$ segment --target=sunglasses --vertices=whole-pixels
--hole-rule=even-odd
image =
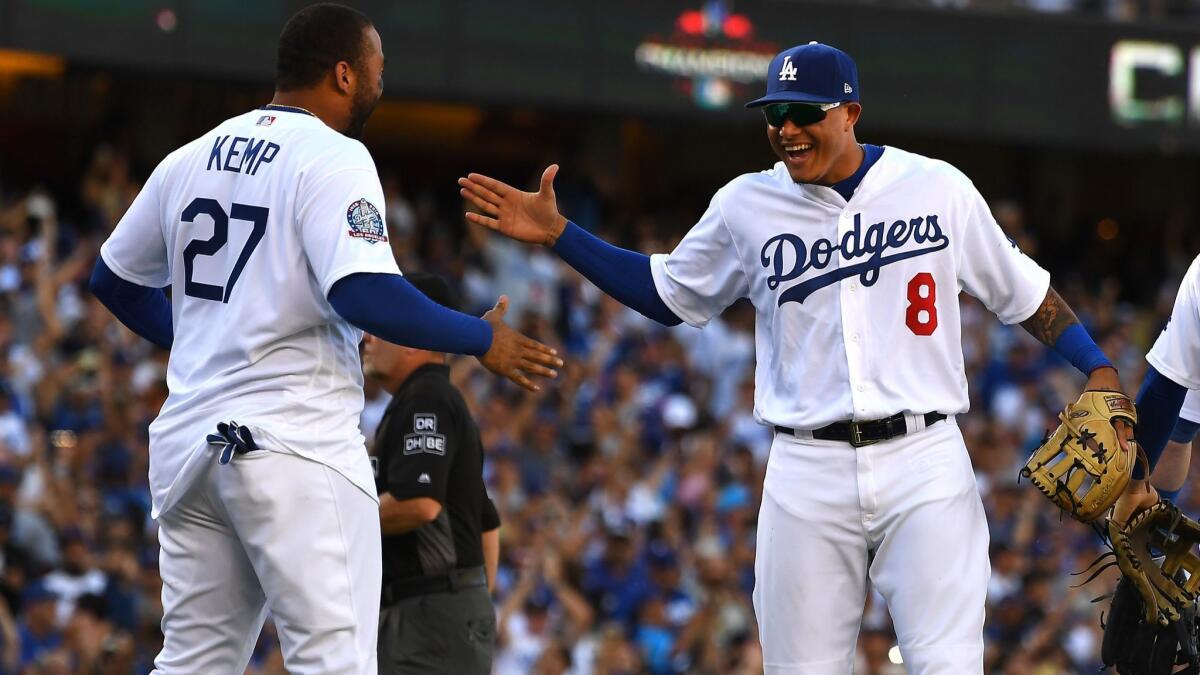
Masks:
[[[816,123],[825,119],[828,111],[841,106],[842,102],[824,104],[806,103],[776,103],[763,106],[763,112],[768,124],[774,127],[782,127],[788,119],[798,126],[804,126]]]

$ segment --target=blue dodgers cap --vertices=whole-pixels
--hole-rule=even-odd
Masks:
[[[747,108],[759,107],[778,102],[832,103],[843,101],[859,101],[859,92],[857,68],[851,56],[836,48],[815,41],[785,50],[772,59],[767,72],[767,95],[746,104]]]

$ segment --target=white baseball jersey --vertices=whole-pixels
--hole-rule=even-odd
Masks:
[[[230,119],[203,136],[172,153],[161,162],[101,250],[104,261],[120,278],[147,287],[170,287],[174,336],[167,376],[170,395],[150,429],[150,483],[156,517],[180,497],[205,461],[216,461],[204,440],[218,422],[234,420],[251,428],[260,448],[297,454],[328,465],[374,498],[373,480],[358,423],[363,404],[362,377],[358,348],[362,333],[337,316],[325,298],[336,280],[355,272],[399,273],[387,240],[383,194],[374,164],[366,148],[303,112],[261,108]]]
[[[967,177],[948,164],[888,146],[848,202],[832,188],[794,182],[781,162],[769,171],[739,176],[717,192],[706,213],[671,253],[652,256],[651,267],[656,287],[665,304],[687,323],[699,327],[739,298],[749,297],[757,310],[756,417],[762,422],[812,430],[839,420],[874,420],[902,412],[957,414],[969,408],[961,344],[958,294],[961,289],[978,298],[1006,324],[1030,318],[1045,298],[1050,275],[1015,247],[992,218],[988,205]]]
[[[1200,423],[1200,390],[1193,390],[1189,389],[1186,393],[1181,409],[1179,413],[1179,418],[1195,423]]]
[[[1180,286],[1169,322],[1145,358],[1160,373],[1180,385],[1192,390],[1200,389],[1200,257],[1196,257],[1185,274]]]

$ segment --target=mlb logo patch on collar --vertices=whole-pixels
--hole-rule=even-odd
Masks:
[[[262,115],[255,124],[258,126],[270,126],[276,119],[276,117],[271,115]]]
[[[362,239],[371,244],[378,242],[388,242],[384,222],[379,211],[372,203],[364,198],[351,204],[347,211],[347,220],[350,228],[349,235],[354,238]]]

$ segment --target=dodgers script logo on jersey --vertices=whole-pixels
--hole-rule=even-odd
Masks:
[[[797,278],[810,270],[825,270],[837,252],[844,263],[867,257],[864,261],[842,266],[823,274],[808,279],[787,289],[779,295],[778,306],[788,302],[802,302],[815,291],[857,274],[864,287],[873,286],[879,278],[881,267],[903,260],[940,251],[949,246],[949,240],[941,228],[936,214],[908,219],[897,219],[888,226],[886,219],[863,228],[860,214],[855,214],[853,227],[847,231],[837,243],[821,238],[808,245],[803,238],[791,233],[780,234],[768,239],[761,250],[760,261],[763,268],[771,268],[773,272],[767,279],[768,289],[775,290],[783,283]],[[886,255],[887,251],[901,248],[911,240],[919,247]],[[792,266],[785,271],[785,265],[790,261]]]
[[[387,242],[386,228],[378,210],[371,202],[363,198],[352,204],[347,211],[347,219],[350,227],[349,236],[362,239],[372,244],[378,242]]]

